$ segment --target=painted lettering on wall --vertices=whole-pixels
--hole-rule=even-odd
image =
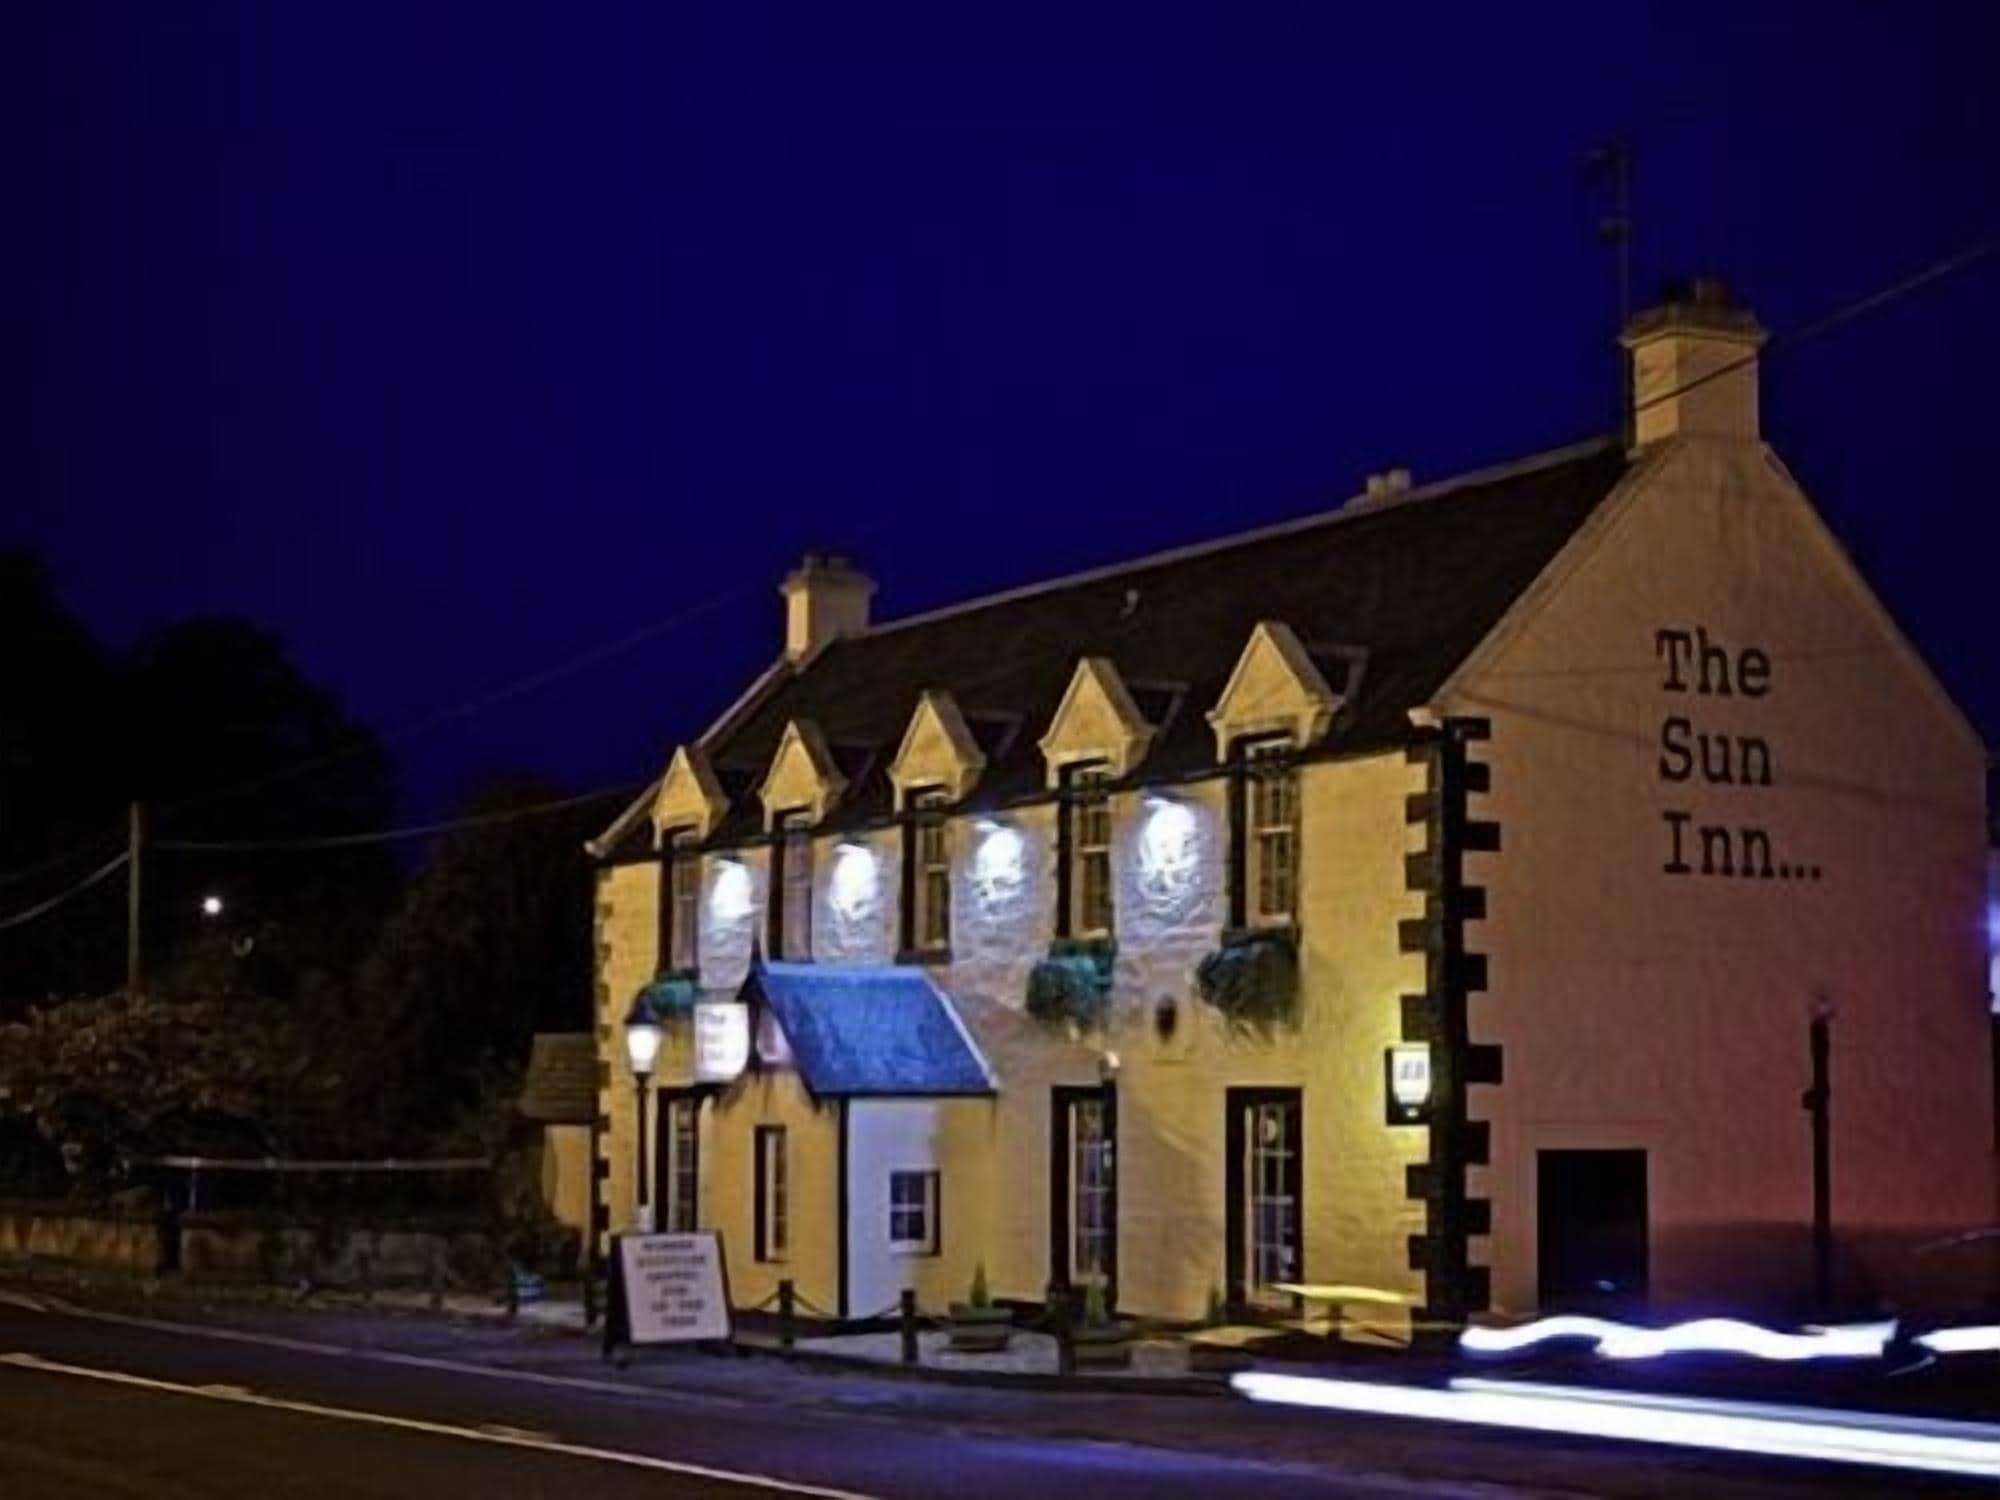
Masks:
[[[1779,855],[1771,830],[1755,819],[1764,802],[1757,793],[1773,788],[1778,764],[1770,741],[1764,735],[1722,730],[1702,710],[1720,700],[1760,702],[1773,695],[1774,673],[1770,655],[1758,646],[1729,646],[1699,626],[1657,629],[1653,640],[1662,693],[1692,702],[1674,702],[1659,726],[1657,770],[1660,781],[1670,787],[1729,789],[1723,794],[1702,799],[1709,813],[1671,804],[1662,810],[1663,870],[1667,875],[1817,881],[1823,873],[1817,864]]]

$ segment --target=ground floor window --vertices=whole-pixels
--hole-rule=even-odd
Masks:
[[[663,1210],[661,1222],[664,1232],[677,1233],[693,1232],[697,1227],[698,1181],[698,1101],[692,1096],[669,1096],[663,1100],[661,1165],[662,1183],[659,1198]]]
[[[789,1242],[789,1224],[787,1134],[784,1126],[758,1126],[755,1132],[756,1191],[755,1196],[755,1257],[760,1261],[781,1261],[787,1258]]]
[[[935,1255],[939,1250],[939,1175],[936,1171],[902,1170],[891,1172],[889,1180],[889,1238],[892,1249],[910,1254]]]

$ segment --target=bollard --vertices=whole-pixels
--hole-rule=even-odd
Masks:
[[[781,1348],[790,1349],[795,1342],[795,1285],[790,1278],[780,1280],[778,1288],[779,1338]]]
[[[913,1366],[919,1363],[919,1352],[916,1295],[913,1289],[905,1288],[900,1292],[899,1305],[900,1357],[902,1365]]]
[[[595,1267],[586,1263],[583,1273],[582,1290],[584,1326],[588,1329],[596,1326],[599,1314],[598,1303],[598,1273]]]
[[[1071,1296],[1068,1288],[1052,1284],[1047,1291],[1047,1302],[1050,1320],[1057,1347],[1057,1373],[1063,1377],[1075,1374],[1075,1349],[1073,1340]]]
[[[442,1312],[444,1304],[445,1279],[444,1254],[441,1245],[433,1242],[430,1249],[428,1270],[430,1310],[434,1313]]]
[[[514,1265],[510,1260],[505,1263],[505,1303],[504,1324],[509,1327],[514,1326],[518,1317],[520,1301],[518,1275]]]
[[[357,1251],[356,1256],[361,1293],[364,1306],[372,1306],[374,1298],[373,1256],[370,1250],[364,1248]]]

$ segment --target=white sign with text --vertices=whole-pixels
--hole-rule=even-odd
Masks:
[[[732,1332],[719,1237],[713,1232],[666,1234],[626,1234],[618,1240],[630,1343],[635,1344],[728,1339]]]
[[[750,1052],[749,1006],[739,1002],[701,1002],[694,1007],[693,1020],[694,1048],[694,1074],[697,1082],[722,1083],[734,1081],[748,1065]]]

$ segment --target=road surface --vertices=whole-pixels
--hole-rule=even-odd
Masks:
[[[925,1407],[927,1387],[881,1411],[806,1406],[778,1392],[788,1373],[747,1361],[710,1360],[718,1390],[647,1388],[580,1364],[561,1374],[493,1368],[411,1353],[342,1351],[281,1335],[184,1330],[0,1304],[0,1494],[8,1500],[214,1500],[218,1497],[426,1497],[478,1495],[620,1500],[624,1497],[1159,1497],[1406,1500],[1414,1496],[1701,1495],[1705,1496],[1933,1493],[1914,1484],[1793,1464],[1706,1472],[1685,1457],[1392,1423],[1358,1424],[1320,1414],[1260,1410],[1217,1398],[1121,1398],[1140,1424],[1171,1424],[1174,1444],[1102,1440],[1112,1398],[1012,1393],[988,1409],[986,1393],[953,1393],[943,1417]],[[1303,1461],[1288,1436],[1332,1442],[1337,1461]],[[1196,1447],[1202,1426],[1231,1430],[1223,1453]]]

